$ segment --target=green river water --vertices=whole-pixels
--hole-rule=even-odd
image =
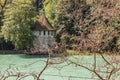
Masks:
[[[10,71],[14,73],[16,72],[31,73],[38,73],[42,70],[45,65],[45,63],[44,61],[48,60],[47,59],[47,57],[38,55],[34,55],[33,57],[33,55],[17,54],[1,54],[0,57],[0,76],[2,76],[2,74],[8,74],[5,72],[8,68],[8,71]],[[71,64],[67,65],[69,64],[66,62],[62,62],[64,63],[58,64],[49,65],[46,70],[45,70],[41,76],[42,79],[46,80],[99,80],[97,79],[99,78],[95,77],[92,79],[91,79],[92,75],[93,74],[89,71],[85,69],[75,65]],[[67,57],[70,59],[77,62],[78,63],[83,63],[88,67],[92,67],[88,65],[93,63],[93,56],[70,56],[72,57]],[[97,59],[97,63],[99,63],[96,65],[100,65],[104,64],[102,59],[98,57]],[[33,80],[35,79],[31,76],[29,76],[23,79],[21,80]],[[12,77],[11,77],[6,80],[16,80],[16,78]],[[54,61],[56,61],[60,58],[57,57],[52,59],[54,59]],[[88,61],[89,63],[89,64],[87,63]]]

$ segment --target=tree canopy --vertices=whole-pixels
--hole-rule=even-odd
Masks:
[[[16,48],[21,49],[30,48],[32,46],[33,36],[33,35],[30,29],[31,25],[34,21],[35,15],[36,17],[35,9],[32,3],[32,1],[28,0],[15,0],[17,1],[13,1],[11,4],[7,5],[5,10],[4,15],[3,23],[2,32],[4,35],[5,40],[8,41],[12,41],[12,42],[15,46]]]
[[[51,0],[45,0],[46,2],[44,6],[46,11],[45,10],[46,14],[50,14],[48,15],[46,15],[51,23],[57,28],[56,38],[58,42],[63,41],[65,41],[68,46],[75,49],[80,50],[100,51],[108,51],[119,50],[119,46],[120,41],[119,39],[120,33],[119,35],[120,27],[120,22],[119,24],[120,18],[120,13],[119,8],[120,10],[120,4],[119,0],[94,0],[58,0],[55,5],[54,2]],[[54,18],[50,18],[50,16],[53,16],[53,12],[54,12],[57,14],[54,14]],[[55,11],[56,9],[56,12]]]
[[[5,1],[9,1],[7,0],[1,0],[0,4],[1,8],[0,7],[2,17],[0,17],[0,22],[2,26],[2,32],[6,41],[12,41],[12,42],[16,47],[21,49],[25,48],[29,48],[32,46],[33,36],[32,32],[30,29],[31,24],[34,23],[34,18],[40,14],[45,14],[51,24],[55,29],[56,33],[55,37],[57,42],[65,42],[69,49],[73,49],[89,51],[115,51],[120,50],[120,0],[10,0],[12,1],[6,3]]]

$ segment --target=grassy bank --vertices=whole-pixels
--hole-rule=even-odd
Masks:
[[[80,51],[82,52],[75,50],[67,50],[68,55],[83,55],[81,56],[86,55],[91,55],[94,54],[86,51]]]
[[[116,53],[108,52],[103,53],[105,52],[101,53],[93,52],[86,51],[83,51],[71,50],[67,50],[67,54],[70,55],[77,55],[86,56],[90,56],[94,54],[95,53],[96,53],[98,57],[100,54],[107,55],[120,55],[120,53]]]
[[[81,51],[71,50],[67,50],[67,54],[70,55],[77,55],[86,56],[90,56],[94,55],[94,53],[98,55],[96,56],[100,56],[100,54],[104,54],[102,55],[106,56],[108,55],[111,56],[115,55],[113,56],[117,55],[116,56],[120,55],[120,53],[116,53],[108,52],[101,53],[93,52],[92,53],[88,51]]]

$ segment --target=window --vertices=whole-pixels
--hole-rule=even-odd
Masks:
[[[48,31],[48,36],[50,33],[50,31]]]
[[[45,32],[44,30],[44,34],[45,36]]]
[[[41,31],[40,30],[39,35],[41,35]]]

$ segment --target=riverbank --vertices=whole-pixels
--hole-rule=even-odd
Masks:
[[[0,54],[22,54],[26,51],[23,50],[0,50]]]
[[[83,51],[71,50],[67,50],[66,53],[68,54],[64,54],[70,56],[76,55],[85,56],[93,56],[94,54],[95,53],[98,57],[100,54],[107,55],[120,55],[120,53],[112,53],[108,52],[104,53],[99,53],[95,52]],[[34,53],[36,54],[29,53],[24,50],[0,50],[0,54],[21,54],[34,55],[48,55],[48,53],[43,51],[44,52],[38,53]],[[56,54],[55,53],[55,55],[56,55]]]
[[[101,53],[97,52],[82,51],[72,50],[67,50],[67,54],[70,55],[74,55],[87,56],[93,56],[94,54],[94,53],[98,56],[100,56],[102,54],[103,55],[107,55],[105,56],[110,55],[112,55],[110,56],[115,55],[119,55],[120,57],[120,53],[118,52],[119,53],[106,52]]]

